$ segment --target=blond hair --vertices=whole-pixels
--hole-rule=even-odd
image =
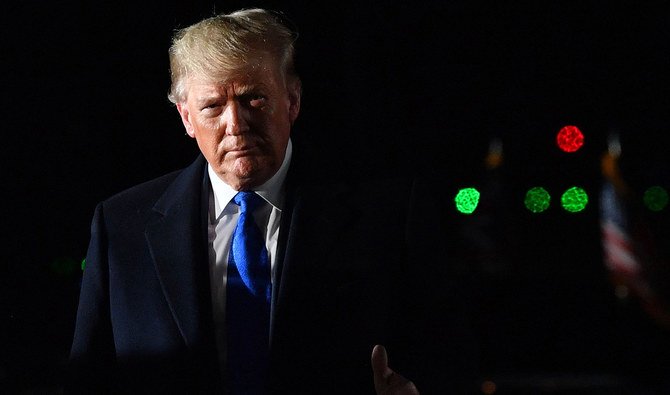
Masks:
[[[253,65],[252,63],[267,53],[277,61],[284,78],[297,77],[294,68],[294,44],[298,35],[282,22],[279,14],[261,9],[246,9],[227,14],[222,14],[211,17],[176,32],[169,51],[171,78],[171,88],[167,98],[173,103],[186,101],[186,80],[190,77],[203,77],[215,80]]]

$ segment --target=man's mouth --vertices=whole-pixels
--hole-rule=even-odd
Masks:
[[[256,150],[258,146],[254,145],[246,145],[238,147],[231,148],[233,149],[228,150],[228,154],[229,153],[236,155],[244,155]]]

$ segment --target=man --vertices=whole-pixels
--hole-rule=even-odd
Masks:
[[[134,392],[274,393],[417,394],[415,384],[388,367],[386,349],[422,388],[422,376],[439,370],[449,379],[461,360],[443,352],[446,334],[460,336],[437,320],[424,327],[425,311],[434,312],[430,299],[438,300],[426,287],[437,263],[433,250],[415,230],[426,226],[424,219],[435,212],[413,211],[419,195],[411,182],[371,183],[362,186],[338,185],[305,177],[303,154],[290,139],[291,129],[300,111],[301,83],[293,66],[294,34],[272,13],[257,8],[211,17],[177,33],[170,51],[172,82],[171,95],[188,135],[196,140],[202,156],[187,168],[130,189],[101,203],[96,209],[83,281],[72,353],[74,390]],[[432,388],[431,378],[425,378],[425,389]],[[420,261],[428,270],[411,266]]]

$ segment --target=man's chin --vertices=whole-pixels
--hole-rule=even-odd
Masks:
[[[267,171],[267,167],[257,166],[235,166],[231,172],[225,174],[224,181],[225,182],[236,190],[245,190],[257,187],[269,180],[274,173]]]

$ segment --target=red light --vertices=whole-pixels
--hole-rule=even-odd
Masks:
[[[564,126],[559,132],[557,136],[557,143],[560,149],[566,152],[571,153],[576,151],[581,148],[584,142],[584,137],[581,131],[575,126]]]

